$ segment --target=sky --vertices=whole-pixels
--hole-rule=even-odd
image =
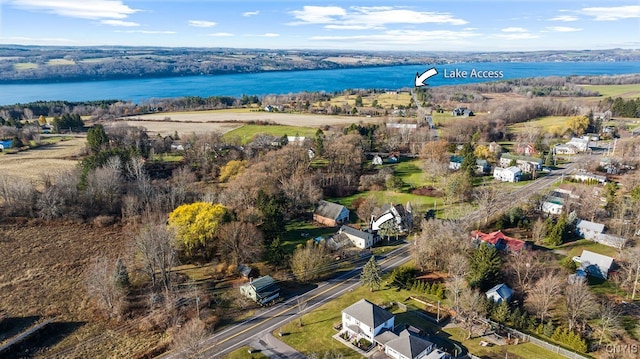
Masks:
[[[0,0],[0,44],[79,46],[99,45],[191,47],[219,47],[275,49],[318,49],[396,51],[504,51],[571,50],[622,48],[640,48],[640,2],[636,0],[619,1],[613,0],[545,0],[455,1],[437,0],[301,1],[291,0],[285,1],[151,0]]]

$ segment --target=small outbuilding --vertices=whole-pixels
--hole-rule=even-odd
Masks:
[[[503,283],[497,285],[490,289],[485,293],[487,298],[497,303],[501,303],[503,301],[509,301],[513,294],[513,290]]]
[[[277,299],[280,297],[280,288],[272,277],[268,275],[254,279],[250,279],[250,281],[240,287],[240,293],[244,296],[253,300],[260,305],[264,305]]]
[[[350,213],[348,209],[344,206],[339,204],[321,200],[318,204],[313,214],[313,220],[321,224],[328,226],[334,227],[341,224],[348,222]]]

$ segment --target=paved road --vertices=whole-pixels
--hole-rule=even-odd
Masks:
[[[220,357],[242,346],[249,345],[251,341],[259,338],[293,320],[298,318],[299,313],[298,298],[305,304],[302,314],[309,312],[359,285],[359,277],[362,267],[362,265],[334,279],[320,283],[318,287],[300,296],[291,298],[284,302],[260,311],[253,317],[243,322],[231,326],[213,335],[205,340],[204,356],[208,358],[215,358]],[[378,261],[382,271],[388,271],[410,260],[409,245],[405,244],[390,252]],[[181,358],[179,352],[169,352],[159,357],[165,359]]]
[[[291,298],[284,302],[261,310],[248,320],[228,327],[205,340],[205,358],[216,358],[221,357],[240,347],[248,345],[257,338],[261,338],[292,320],[297,319],[299,315],[311,311],[316,308],[348,291],[352,290],[359,285],[359,277],[362,265],[334,279],[319,283],[318,287],[302,295]],[[558,180],[574,171],[578,167],[575,162],[562,169],[554,170],[548,175],[513,191],[503,198],[494,207],[499,208],[504,205],[512,205],[526,200],[530,195],[545,189]],[[388,271],[410,260],[409,246],[405,244],[386,255],[379,263],[383,271]],[[484,215],[481,210],[477,210],[464,217],[463,221],[479,221]],[[180,352],[168,352],[159,357],[163,359],[180,358]],[[300,314],[298,303],[299,298],[305,304],[304,309]]]

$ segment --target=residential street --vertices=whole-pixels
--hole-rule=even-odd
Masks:
[[[297,301],[300,296],[306,305],[303,314],[316,308],[350,290],[359,285],[359,277],[362,265],[336,278],[319,283],[318,287],[302,295],[291,298],[272,307],[261,309],[251,318],[243,322],[228,327],[221,331],[214,334],[205,341],[205,356],[211,358],[219,358],[242,346],[249,345],[257,340],[259,345],[269,348],[269,342],[264,340],[272,331],[299,317]],[[507,205],[512,205],[525,200],[532,194],[542,191],[577,168],[577,161],[568,165],[564,169],[554,170],[546,176],[517,189],[505,196],[495,207],[497,208]],[[387,255],[379,263],[383,271],[388,271],[410,260],[409,244],[404,244]],[[480,221],[484,214],[477,210],[464,217],[462,221]],[[179,352],[169,352],[159,357],[164,359],[179,358]],[[288,351],[286,347],[277,350]],[[281,357],[282,353],[274,357]]]

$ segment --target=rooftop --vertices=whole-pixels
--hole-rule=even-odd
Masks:
[[[388,311],[372,303],[365,299],[361,299],[361,300],[344,309],[343,312],[363,323],[371,328],[375,328],[381,325],[390,319],[394,317],[394,315]]]

